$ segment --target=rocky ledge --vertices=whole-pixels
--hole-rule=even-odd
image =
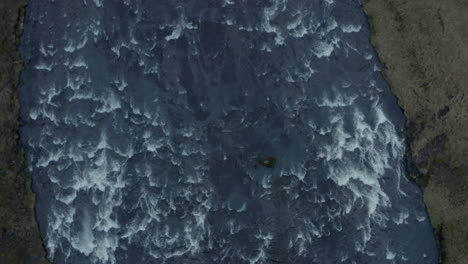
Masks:
[[[407,118],[407,132],[411,162],[416,166],[417,172],[410,176],[423,188],[424,198],[439,242],[442,264],[468,264],[468,80],[468,0],[449,0],[445,1],[435,0],[414,1],[402,0],[364,0],[364,8],[369,17],[372,30],[372,42],[385,66],[384,73]]]
[[[22,27],[26,0],[0,0],[0,7],[0,138],[0,263],[11,264],[21,264],[25,263],[36,264],[43,264],[48,263],[46,259],[46,252],[40,237],[39,230],[34,215],[34,196],[32,192],[30,178],[24,174],[24,165],[23,152],[19,144],[17,131],[19,126],[19,104],[17,98],[17,90],[22,63],[17,50],[17,46]]]

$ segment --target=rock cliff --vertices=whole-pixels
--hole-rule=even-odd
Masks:
[[[25,263],[38,264],[48,263],[46,259],[46,253],[41,240],[38,227],[34,215],[34,196],[32,192],[30,178],[25,175],[24,168],[23,152],[19,144],[17,130],[19,126],[19,104],[17,98],[17,90],[22,63],[17,50],[17,46],[22,27],[22,22],[24,15],[24,10],[27,0],[1,0],[0,5],[0,135],[0,264],[21,264]]]
[[[448,264],[468,264],[468,74],[468,0],[420,0],[416,1],[398,0],[365,0],[364,5],[372,30],[372,42],[385,66],[384,73],[407,118],[407,133],[409,144],[410,157],[418,172],[411,176],[423,188],[424,198],[440,245],[442,262]]]

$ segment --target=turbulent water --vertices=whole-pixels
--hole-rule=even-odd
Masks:
[[[50,260],[54,263],[305,263],[377,263],[437,264],[438,255],[435,242],[419,190],[405,175],[404,117],[381,74],[381,67],[369,41],[369,28],[359,0],[285,0],[265,1],[243,0],[78,0],[74,1],[30,0],[20,49],[25,63],[20,90],[23,126],[19,132],[26,151],[27,169],[37,196],[36,213]],[[273,169],[259,165],[259,160],[270,155],[278,159]]]

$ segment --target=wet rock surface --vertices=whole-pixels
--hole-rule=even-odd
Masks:
[[[0,124],[0,254],[0,263],[10,264],[23,263],[48,263],[45,258],[45,252],[34,217],[34,195],[31,190],[30,178],[23,173],[23,152],[18,143],[17,129],[19,125],[18,116],[19,106],[16,93],[20,73],[22,65],[16,46],[22,28],[23,11],[27,1],[23,0],[1,0],[0,5]]]
[[[423,188],[425,201],[438,239],[443,263],[468,263],[468,200],[468,138],[467,134],[468,124],[468,100],[466,96],[468,89],[468,50],[466,44],[468,40],[468,2],[461,0],[437,1],[366,0],[364,4],[373,32],[372,41],[386,67],[385,72],[386,79],[391,83],[392,89],[397,96],[407,118],[407,132],[412,160],[419,172],[412,176]]]

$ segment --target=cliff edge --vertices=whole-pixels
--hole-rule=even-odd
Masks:
[[[31,182],[24,172],[24,165],[23,152],[19,144],[17,130],[19,126],[19,104],[17,98],[17,90],[22,63],[17,49],[17,45],[22,29],[22,25],[26,0],[0,0],[0,7],[0,128],[0,264],[21,264],[25,263],[36,264],[43,264],[48,263],[46,259],[46,252],[40,237],[39,230],[34,215],[34,195],[31,189]]]
[[[445,1],[435,0],[414,1],[400,0],[364,0],[364,8],[369,17],[372,30],[371,40],[385,66],[384,73],[407,118],[407,131],[411,161],[419,171],[410,176],[423,188],[424,197],[440,247],[442,264],[468,264],[468,81],[468,0],[449,0]]]

